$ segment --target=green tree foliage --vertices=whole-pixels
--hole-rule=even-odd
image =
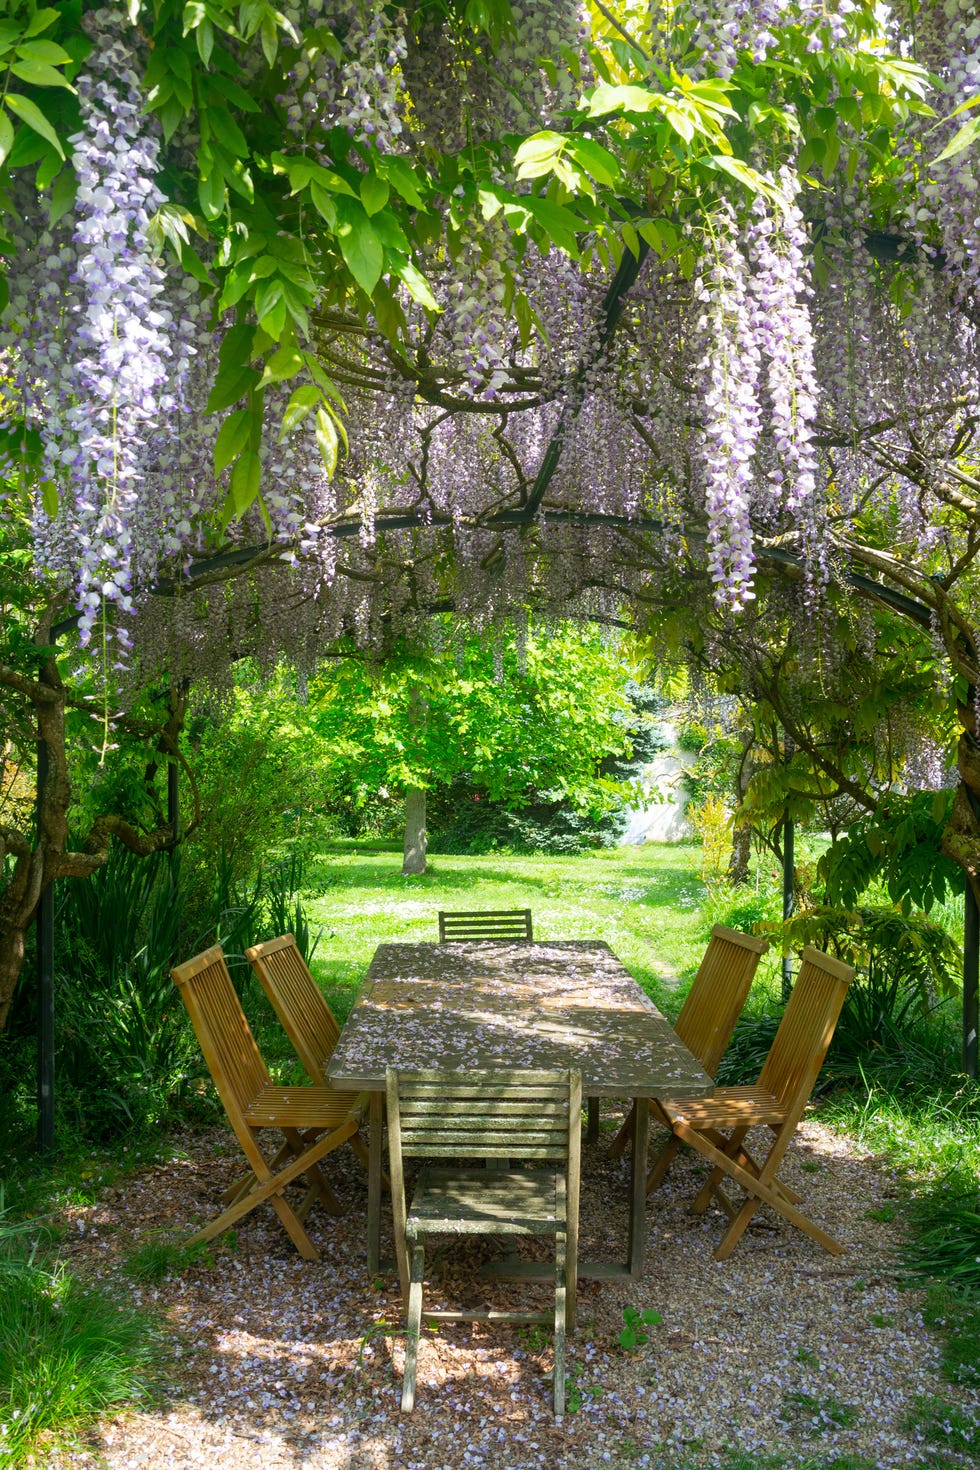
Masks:
[[[629,783],[605,773],[606,765],[632,756],[635,713],[627,692],[632,671],[628,645],[571,623],[499,639],[460,638],[458,648],[425,653],[402,648],[383,661],[369,661],[349,647],[324,662],[298,697],[296,676],[284,668],[268,679],[256,665],[244,662],[224,706],[216,710],[205,700],[192,709],[182,745],[200,790],[201,822],[189,846],[212,866],[224,852],[241,878],[259,855],[286,838],[319,841],[337,820],[347,830],[394,830],[405,792],[420,788],[449,799],[459,778],[481,800],[517,810],[543,798],[579,811],[586,821],[621,806]]]

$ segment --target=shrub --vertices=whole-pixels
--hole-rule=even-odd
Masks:
[[[702,844],[701,877],[706,884],[719,883],[724,879],[731,853],[731,819],[723,800],[717,794],[707,794],[699,805],[687,807],[687,815]]]

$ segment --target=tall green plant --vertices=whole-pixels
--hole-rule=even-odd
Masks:
[[[148,1317],[112,1298],[105,1290],[85,1286],[63,1265],[49,1265],[41,1256],[26,1227],[5,1222],[0,1207],[0,1455],[8,1466],[26,1465],[51,1448],[71,1446],[99,1413],[147,1398],[161,1347],[160,1333]]]

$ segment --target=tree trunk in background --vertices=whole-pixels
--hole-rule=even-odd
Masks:
[[[727,870],[727,881],[733,887],[749,884],[752,830],[749,825],[735,825],[732,836],[732,853]],[[754,731],[750,728],[739,730],[739,737],[742,742],[743,750],[736,777],[736,792],[738,807],[742,806],[754,767],[750,754],[754,740]]]
[[[411,789],[406,793],[405,804],[405,827],[404,854],[402,871],[403,875],[416,874],[424,874],[426,870],[426,793],[424,789]]]

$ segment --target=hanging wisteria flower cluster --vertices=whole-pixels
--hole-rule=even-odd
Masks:
[[[825,0],[719,0],[683,0],[682,5],[656,5],[668,22],[666,33],[674,26],[683,26],[689,31],[691,43],[698,53],[697,70],[699,74],[730,75],[740,52],[748,52],[754,62],[762,62],[777,45],[780,28],[803,25],[809,33],[809,48],[815,51],[828,42],[839,43],[847,37],[847,18],[857,8],[853,0],[836,0],[836,4],[827,4]]]
[[[705,347],[700,366],[705,411],[704,458],[705,495],[709,524],[709,565],[711,578],[721,594],[736,611],[750,597],[753,572],[751,506],[755,484],[755,452],[761,426],[759,398],[760,354],[750,313],[748,267],[739,245],[737,223],[731,207],[721,208],[712,229],[713,256],[697,293],[704,308],[697,325]]]
[[[582,11],[575,1],[513,0],[513,29],[477,34],[456,8],[373,7],[364,0],[318,0],[284,10],[278,72],[257,42],[232,46],[256,92],[255,157],[226,161],[227,206],[213,228],[214,291],[167,272],[149,244],[148,223],[162,202],[161,163],[182,169],[184,196],[197,211],[194,148],[219,136],[190,111],[174,121],[166,154],[141,85],[146,39],[117,6],[87,13],[96,44],[77,79],[81,125],[71,138],[78,201],[55,226],[41,225],[29,189],[19,191],[5,341],[19,399],[40,435],[48,489],[36,510],[42,565],[71,581],[85,639],[108,604],[117,629],[148,585],[178,585],[192,564],[213,554],[258,564],[242,587],[153,601],[171,610],[168,636],[140,635],[145,649],[229,639],[240,649],[257,623],[302,656],[340,632],[380,642],[449,603],[490,625],[521,606],[615,610],[670,583],[676,563],[703,545],[716,600],[732,611],[750,602],[758,543],[772,540],[806,564],[810,586],[826,579],[821,501],[888,508],[901,481],[901,461],[868,492],[867,423],[881,420],[937,454],[977,408],[972,323],[955,308],[974,293],[967,159],[942,207],[924,185],[914,219],[907,206],[913,186],[895,186],[903,220],[922,258],[882,263],[866,245],[864,197],[874,181],[865,155],[819,184],[775,163],[755,193],[718,169],[665,222],[677,241],[639,266],[623,210],[587,229],[565,184],[515,173],[516,137],[542,129],[580,145],[602,179],[622,119],[592,127],[579,101],[595,80]],[[623,77],[640,75],[645,45],[688,75],[732,77],[735,68],[778,56],[787,36],[827,52],[856,32],[853,0],[771,0],[758,4],[686,2],[656,9],[634,53],[618,48]],[[363,284],[355,294],[342,267],[323,271],[306,327],[285,328],[281,350],[308,363],[287,379],[270,370],[279,345],[257,334],[240,395],[205,413],[227,325],[255,329],[240,293],[220,297],[229,260],[261,281],[317,268],[333,251]],[[247,450],[263,499],[236,518],[227,456],[217,476],[212,455],[224,412],[246,419],[259,399],[265,417]],[[946,65],[949,106],[970,84],[970,20],[936,5],[917,10],[916,45],[956,44]],[[334,470],[323,462],[323,419],[290,411],[294,389],[313,397],[326,374],[351,445]],[[633,204],[656,232],[675,205],[653,176],[652,150],[636,149],[631,165],[652,171]],[[900,534],[928,546],[932,488],[904,503]],[[390,272],[371,296],[370,250],[389,263],[409,254],[424,283]],[[229,117],[237,104],[226,63],[201,68]],[[526,202],[565,229],[566,250],[543,240]],[[774,157],[793,156],[785,118],[769,137]],[[296,166],[322,170],[318,197],[304,194]],[[951,421],[935,417],[932,405],[956,392],[962,404]],[[255,201],[236,216],[247,166]],[[816,245],[824,274],[815,292],[809,266]],[[272,132],[268,171],[255,162]]]
[[[132,610],[135,585],[154,574],[169,533],[167,510],[177,511],[167,459],[178,454],[175,426],[184,404],[183,387],[193,350],[191,306],[185,287],[167,297],[165,273],[146,237],[150,219],[164,199],[156,183],[159,162],[156,130],[143,115],[143,99],[132,54],[111,17],[102,11],[93,26],[95,42],[88,69],[77,79],[82,127],[71,139],[78,188],[72,221],[32,237],[28,218],[17,235],[18,252],[11,265],[12,299],[7,340],[18,368],[20,392],[42,435],[45,470],[52,491],[38,504],[38,546],[47,569],[72,577],[80,640],[87,643],[103,608],[112,602],[124,615]],[[148,492],[154,479],[169,502],[154,507]],[[114,623],[121,642],[127,642],[125,617]]]

